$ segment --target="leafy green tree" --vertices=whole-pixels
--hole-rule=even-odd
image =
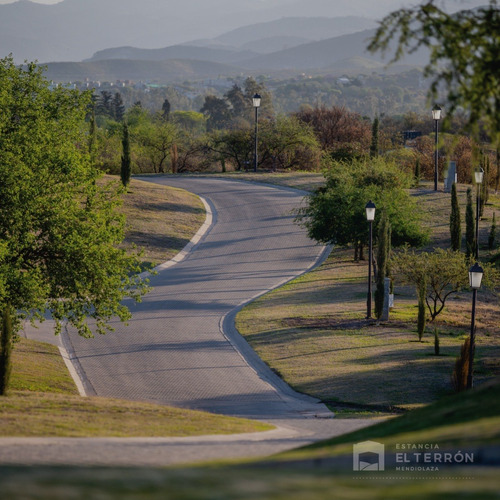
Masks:
[[[296,119],[298,118],[279,115],[274,120],[263,120],[260,128],[259,153],[259,165],[270,167],[274,170],[278,168],[287,170],[292,169],[315,170],[319,168],[321,153],[320,146],[312,128]]]
[[[201,113],[193,111],[176,111],[171,113],[171,119],[178,127],[186,132],[190,135],[198,136],[206,132],[206,124],[207,120],[205,116]]]
[[[215,153],[217,160],[225,159],[225,161],[229,160],[235,166],[236,170],[243,170],[245,166],[250,164],[250,159],[252,158],[253,150],[252,133],[250,129],[233,129],[224,131],[216,131],[209,135],[209,141],[207,147],[212,153]]]
[[[167,122],[160,118],[150,117],[145,119],[141,119],[134,127],[130,126],[131,135],[134,145],[134,162],[142,172],[165,173],[168,165],[172,149],[178,138],[178,131],[176,125],[170,121]]]
[[[467,110],[466,126],[473,130],[481,121],[495,138],[500,131],[500,75],[497,62],[500,43],[500,11],[495,0],[489,0],[488,5],[479,8],[463,10],[450,14],[446,13],[437,0],[428,0],[421,4],[396,11],[383,18],[369,46],[370,51],[386,51],[391,47],[390,42],[396,40],[396,46],[393,61],[401,59],[405,53],[411,53],[422,47],[428,48],[430,55],[430,59],[424,70],[424,76],[431,78],[430,96],[434,102],[443,89],[447,94],[447,117],[450,117],[461,109]]]
[[[451,192],[451,204],[450,225],[451,245],[451,249],[455,251],[459,251],[461,247],[461,224],[460,209],[458,201],[457,190],[456,183],[453,182]]]
[[[432,252],[417,253],[407,249],[407,248],[392,257],[392,266],[396,273],[404,282],[415,285],[418,292],[425,288],[425,302],[432,321],[441,313],[449,296],[455,294],[469,286],[468,270],[470,266],[470,261],[463,253],[450,250],[436,249]],[[482,264],[484,271],[483,283],[486,288],[495,288],[498,284],[498,272],[488,264]]]
[[[207,130],[211,131],[224,128],[228,125],[231,118],[231,115],[229,106],[225,100],[212,95],[207,95],[200,112],[207,116]]]
[[[120,175],[123,186],[126,187],[129,185],[131,176],[131,165],[130,144],[129,129],[127,123],[124,123],[123,126],[122,143],[122,147],[121,168]]]
[[[103,90],[99,95],[97,100],[96,113],[110,118],[114,117],[113,101],[113,97],[110,91]]]
[[[253,112],[253,106],[252,101],[253,97],[256,93],[261,95],[261,104],[259,112],[260,117],[265,118],[272,118],[274,115],[274,110],[271,93],[266,88],[264,84],[259,83],[252,77],[248,77],[244,83],[244,93],[245,99],[248,104],[248,108],[251,113],[251,122],[252,124],[254,119]]]
[[[367,244],[368,234],[365,207],[368,200],[373,200],[379,210],[385,210],[391,223],[393,245],[398,246],[409,244],[415,246],[423,246],[428,240],[428,231],[421,226],[422,213],[419,209],[416,202],[409,194],[407,190],[412,181],[411,175],[401,171],[395,164],[377,158],[370,160],[359,160],[352,162],[332,162],[329,169],[325,171],[326,185],[312,193],[307,199],[307,204],[298,212],[297,221],[305,226],[311,238],[322,243],[329,243],[345,247],[354,246],[355,259],[362,254],[363,246]],[[374,231],[379,230],[375,224]]]
[[[379,121],[378,117],[376,117],[373,122],[372,127],[372,138],[370,146],[370,157],[377,157],[379,153]]]
[[[233,86],[224,96],[230,105],[230,112],[233,119],[238,117],[246,119],[250,119],[252,118],[251,114],[252,100],[248,99],[245,95],[242,89],[235,83]]]
[[[475,254],[475,224],[473,204],[472,196],[472,192],[471,188],[467,188],[467,199],[465,216],[466,224],[466,255],[468,259]]]
[[[125,322],[131,314],[122,301],[126,296],[138,300],[146,290],[145,284],[138,276],[140,269],[138,259],[118,247],[124,236],[124,218],[116,211],[121,195],[120,186],[115,183],[105,183],[91,161],[87,148],[80,146],[87,141],[85,119],[91,99],[90,94],[61,88],[51,89],[40,67],[33,63],[18,67],[10,57],[0,60],[0,209],[0,311],[10,307],[14,333],[24,318],[41,319],[49,312],[56,323],[57,334],[65,321],[75,327],[80,335],[88,337],[95,333],[104,333],[110,329],[110,319],[117,317]]]

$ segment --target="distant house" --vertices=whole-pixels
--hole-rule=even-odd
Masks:
[[[405,145],[407,141],[413,141],[419,137],[423,135],[421,131],[411,130],[407,130],[403,131],[403,138]]]

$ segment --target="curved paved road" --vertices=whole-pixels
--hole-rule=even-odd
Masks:
[[[315,245],[293,221],[292,210],[300,204],[304,194],[297,191],[250,183],[212,178],[150,177],[145,180],[187,189],[209,200],[214,216],[211,228],[183,261],[162,271],[150,281],[154,289],[139,305],[131,304],[133,318],[128,327],[116,322],[116,332],[90,340],[70,335],[72,347],[87,378],[87,393],[102,396],[149,401],[269,421],[279,426],[276,431],[248,436],[115,440],[14,439],[0,440],[0,463],[82,463],[135,465],[140,464],[161,465],[219,458],[267,455],[371,424],[370,420],[339,420],[315,399],[295,393],[268,369],[234,329],[234,318],[239,306],[256,296],[306,271],[324,255],[325,249]]]
[[[317,261],[324,249],[314,244],[294,222],[292,210],[299,205],[303,197],[300,192],[263,185],[221,179],[156,177],[152,181],[186,189],[207,199],[213,208],[213,224],[202,240],[182,262],[161,272],[151,279],[152,290],[140,304],[130,306],[134,316],[128,327],[116,322],[116,332],[89,341],[72,334],[71,339],[75,353],[96,394],[102,396],[152,401],[237,416],[267,418],[288,418],[304,413],[325,412],[325,408],[314,400],[293,393],[246,347],[232,327],[231,312],[242,303],[304,272]]]

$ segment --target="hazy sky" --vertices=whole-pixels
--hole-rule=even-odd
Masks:
[[[63,0],[30,0],[35,3],[50,4],[58,3],[62,1]],[[12,3],[17,0],[0,0],[0,4],[5,4]]]
[[[35,3],[50,4],[58,3],[62,1],[63,0],[30,0]],[[5,4],[12,3],[17,0],[0,0],[0,4]]]

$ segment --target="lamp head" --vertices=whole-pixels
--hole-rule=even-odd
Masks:
[[[366,217],[368,221],[373,221],[375,217],[375,213],[376,207],[374,203],[370,200],[366,205],[365,207],[366,213]]]
[[[483,181],[484,175],[484,171],[482,168],[478,168],[480,169],[475,170],[475,178],[476,184],[481,184]]]
[[[441,118],[442,108],[436,104],[432,109],[432,116],[434,120],[440,120]]]
[[[469,272],[469,281],[470,287],[474,289],[478,289],[480,288],[483,275],[484,272],[482,267],[476,262],[470,269]]]
[[[257,93],[253,96],[253,107],[257,108],[260,107],[261,103],[261,95]]]

